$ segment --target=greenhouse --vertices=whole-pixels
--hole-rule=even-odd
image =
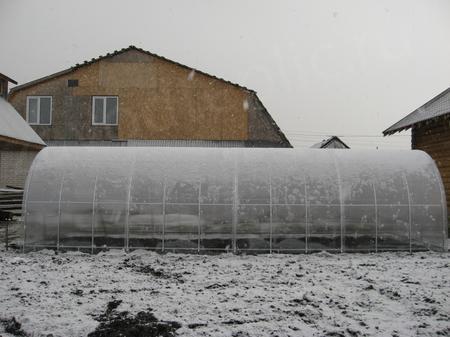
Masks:
[[[24,247],[26,251],[45,248],[94,252],[110,248],[132,249],[151,249],[165,252],[180,251],[204,252],[305,253],[324,250],[340,252],[402,250],[447,250],[447,211],[444,190],[439,173],[432,159],[422,151],[297,150],[293,149],[113,147],[49,147],[40,152],[33,163],[26,183],[24,201]]]

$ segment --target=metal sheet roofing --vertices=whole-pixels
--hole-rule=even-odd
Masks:
[[[11,104],[10,104],[4,99],[0,97],[0,136],[2,136],[30,143],[37,144],[45,146],[44,142],[38,135],[20,115],[14,108]]]
[[[388,135],[404,130],[408,129],[415,124],[428,120],[443,116],[443,115],[450,114],[450,87],[417,109],[384,131],[383,132],[384,135]]]

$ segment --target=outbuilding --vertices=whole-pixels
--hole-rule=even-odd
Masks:
[[[349,149],[350,147],[345,143],[337,136],[331,136],[311,146],[311,148],[330,149]]]
[[[435,161],[442,177],[445,188],[447,200],[447,207],[450,208],[450,88],[448,88],[399,121],[391,126],[382,133],[386,136],[391,135],[406,130],[411,129],[411,133],[412,139],[411,143],[412,149],[418,149],[427,152]]]

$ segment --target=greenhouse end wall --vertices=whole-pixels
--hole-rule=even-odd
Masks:
[[[296,253],[326,250],[335,252],[403,250],[447,250],[447,208],[442,182],[433,160],[422,151],[387,151],[266,149],[172,148],[143,148],[49,147],[40,152],[34,161],[27,180],[24,201],[25,226],[24,250],[47,248],[95,252],[106,248],[149,249],[168,251],[218,252],[222,251],[270,253],[275,252]]]

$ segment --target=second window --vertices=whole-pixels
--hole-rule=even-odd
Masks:
[[[92,125],[118,125],[118,96],[93,96],[92,109]]]

